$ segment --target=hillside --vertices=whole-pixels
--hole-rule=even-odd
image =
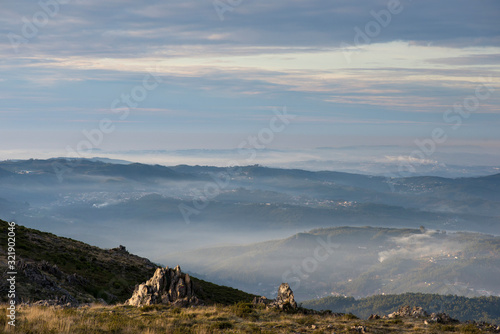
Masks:
[[[483,324],[449,322],[445,323],[431,322],[427,319],[408,317],[372,320],[363,320],[349,314],[308,314],[280,312],[257,307],[250,304],[241,303],[233,306],[216,305],[187,308],[180,308],[165,306],[147,306],[139,308],[128,306],[97,306],[77,308],[24,307],[18,310],[18,318],[15,329],[6,327],[7,332],[46,334],[58,333],[65,334],[114,333],[136,334],[140,333],[205,334],[231,333],[238,334],[288,334],[292,333],[311,334],[354,333],[466,333],[470,334],[489,333],[500,333],[500,327]],[[0,329],[5,327],[5,317],[0,317]]]
[[[73,303],[86,303],[100,300],[109,303],[121,303],[130,297],[136,284],[144,282],[150,278],[158,266],[147,259],[131,254],[122,246],[111,249],[103,249],[86,244],[82,242],[57,236],[53,234],[39,231],[21,226],[16,226],[16,255],[18,276],[17,277],[18,301],[54,300],[56,299]],[[207,302],[212,303],[232,304],[241,301],[251,301],[254,296],[232,288],[220,286],[199,279],[193,278],[197,288],[197,294]],[[0,220],[0,270],[5,273],[7,265],[6,249],[8,226],[7,222]],[[6,281],[2,280],[0,284],[1,301],[6,301],[8,291]]]
[[[497,279],[500,275],[500,237],[476,233],[450,233],[445,231],[370,227],[333,227],[299,233],[287,238],[264,242],[241,245],[213,247],[165,255],[165,259],[174,258],[179,260],[185,269],[204,274],[206,279],[221,284],[231,285],[253,293],[268,295],[274,292],[274,286],[282,281],[289,281],[299,301],[333,295],[363,297],[379,294],[400,294],[406,292],[461,295],[469,297],[488,295],[500,295],[500,289]]]

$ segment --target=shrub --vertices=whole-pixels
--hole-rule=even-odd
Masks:
[[[225,329],[229,329],[233,328],[233,324],[231,322],[227,321],[220,321],[211,325],[211,329],[218,329],[222,330]]]
[[[253,307],[254,306],[250,303],[240,302],[231,307],[232,313],[237,316],[242,318],[246,318],[254,314],[255,313]]]

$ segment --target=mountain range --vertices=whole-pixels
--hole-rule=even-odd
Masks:
[[[468,178],[419,177],[396,178],[324,171],[315,172],[296,169],[267,168],[257,165],[228,168],[180,165],[171,167],[95,159],[59,159],[0,161],[0,216],[28,227],[46,231],[101,247],[112,249],[122,243],[133,253],[162,264],[178,262],[197,277],[232,286],[257,294],[269,294],[285,278],[298,285],[296,293],[300,300],[334,295],[364,297],[384,293],[388,294],[414,292],[446,294],[450,293],[470,297],[500,294],[500,288],[494,278],[499,276],[500,195],[500,174]],[[329,238],[336,246],[328,256],[321,250],[316,260],[314,251]]]

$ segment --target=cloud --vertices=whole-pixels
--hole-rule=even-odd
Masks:
[[[286,105],[302,118],[289,130],[303,135],[339,133],[343,134],[428,136],[429,128],[440,123],[444,111],[474,92],[476,85],[485,77],[492,75],[492,85],[498,85],[500,69],[494,63],[499,51],[500,28],[497,22],[500,7],[497,1],[472,2],[463,0],[415,1],[401,0],[403,11],[391,17],[391,22],[368,42],[358,46],[351,62],[346,61],[341,43],[353,43],[357,28],[365,29],[367,23],[376,21],[372,13],[386,10],[388,1],[331,0],[309,0],[244,1],[225,13],[221,22],[211,1],[166,1],[154,0],[144,3],[128,0],[72,0],[60,5],[56,13],[19,47],[17,54],[12,48],[7,34],[23,35],[24,24],[42,11],[39,2],[20,0],[3,3],[0,29],[1,112],[19,110],[18,115],[2,119],[2,129],[71,128],[77,137],[84,128],[99,120],[114,99],[130,92],[147,72],[157,72],[165,81],[131,112],[130,124],[120,124],[120,129],[148,133],[158,129],[179,133],[205,132],[214,133],[254,133],[266,121],[259,107],[267,105]],[[497,138],[494,115],[499,111],[499,96],[491,96],[463,126],[477,125],[475,132]],[[446,66],[447,55],[454,55]],[[81,120],[80,126],[70,120]]]
[[[146,3],[127,1],[73,1],[60,5],[56,14],[40,28],[36,37],[30,40],[27,51],[61,56],[89,54],[111,57],[149,54],[181,46],[205,46],[212,47],[230,44],[246,47],[266,46],[301,47],[338,47],[343,41],[352,45],[355,35],[355,26],[363,30],[368,22],[376,21],[371,12],[379,12],[387,9],[387,1],[317,0],[304,1],[278,0],[271,2],[262,0],[244,1],[232,10],[225,13],[224,21],[220,21],[211,1],[203,2],[196,1],[166,2],[157,0]],[[406,41],[421,45],[439,45],[443,46],[484,45],[497,46],[500,36],[500,28],[497,22],[500,12],[500,5],[494,0],[475,2],[460,0],[433,1],[423,0],[416,2],[401,0],[402,12],[393,16],[389,25],[371,42],[382,43],[394,41]],[[15,33],[21,36],[23,27],[22,16],[31,19],[35,13],[42,11],[41,7],[28,0],[4,3],[1,34]],[[4,48],[10,45],[7,39],[3,39]]]
[[[500,65],[500,54],[473,54],[475,55],[456,57],[438,58],[432,59],[428,59],[427,62],[435,64],[454,65],[466,66],[477,65],[483,66],[486,65]]]

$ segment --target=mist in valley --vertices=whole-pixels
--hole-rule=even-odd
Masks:
[[[492,278],[499,275],[498,243],[500,210],[499,175],[453,179],[430,177],[395,178],[344,173],[268,168],[257,165],[233,168],[182,165],[171,167],[92,160],[29,160],[1,162],[0,168],[5,171],[0,179],[0,216],[20,224],[108,248],[124,245],[130,252],[146,257],[162,265],[180,266],[197,277],[271,297],[277,285],[284,281],[289,282],[300,300],[333,295],[350,295],[360,297],[383,293],[426,292],[474,296],[500,293],[500,287]],[[451,233],[455,231],[470,231],[474,233]],[[53,169],[55,164],[68,168]]]

